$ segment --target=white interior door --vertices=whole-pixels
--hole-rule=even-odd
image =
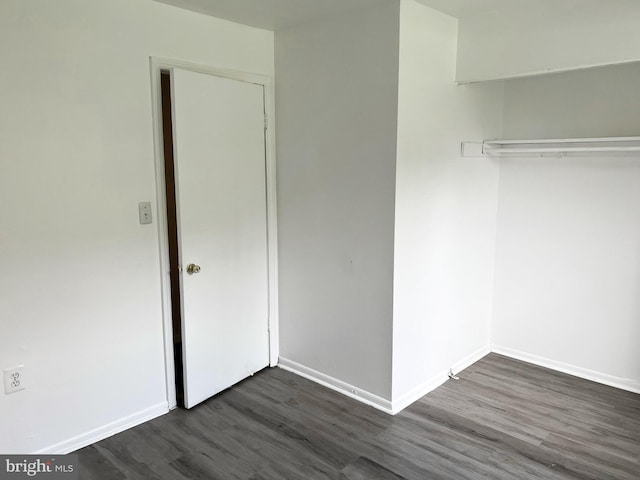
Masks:
[[[191,71],[173,69],[172,76],[174,142],[182,296],[182,328],[185,406],[190,408],[263,368],[269,364],[267,222],[265,168],[264,103],[263,86]],[[199,273],[188,273],[188,264],[198,265]]]

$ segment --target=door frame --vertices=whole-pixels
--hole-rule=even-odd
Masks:
[[[274,96],[273,79],[268,76],[224,69],[182,61],[151,56],[150,60],[154,145],[158,241],[160,258],[162,318],[163,328],[167,405],[171,409],[176,408],[175,367],[173,345],[171,292],[170,288],[169,255],[166,190],[165,183],[161,99],[161,71],[176,68],[264,86],[265,129],[265,164],[266,180],[268,280],[268,300],[269,304],[268,321],[269,351],[269,364],[272,368],[278,364],[279,352],[278,265],[276,167]]]

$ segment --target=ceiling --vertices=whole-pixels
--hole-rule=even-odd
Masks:
[[[239,23],[275,31],[280,30],[311,21],[381,4],[398,2],[400,0],[154,0],[156,1]],[[562,6],[580,7],[600,0],[416,0],[421,3],[455,17],[460,18],[494,10],[510,10],[529,9],[529,11],[538,11],[542,9],[556,9]]]
[[[318,19],[325,18],[351,11],[369,7],[378,4],[391,3],[398,0],[154,0],[156,1],[243,24],[275,31],[284,29]]]
[[[543,1],[539,0],[416,0],[416,1],[452,16],[459,18],[465,17],[492,10],[499,10],[519,8],[534,5],[537,7],[543,7],[542,3],[561,3],[562,0]]]

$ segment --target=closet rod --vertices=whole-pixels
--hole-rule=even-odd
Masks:
[[[490,155],[495,154],[502,155],[507,154],[511,154],[562,153],[584,153],[629,152],[633,152],[640,151],[640,146],[629,146],[627,147],[561,147],[555,148],[551,147],[537,148],[489,148],[484,150],[486,154]]]
[[[608,153],[615,154],[620,154],[640,152],[640,136],[633,136],[629,137],[610,137],[588,138],[544,139],[505,140],[486,140],[482,142],[463,142],[461,146],[461,153],[463,157],[483,157],[490,156],[501,157],[505,156],[552,155],[591,154],[589,153],[602,154]]]
[[[617,143],[640,142],[640,136],[633,136],[631,137],[612,137],[590,138],[577,138],[555,139],[538,139],[516,140],[485,140],[483,143],[491,145],[519,145],[542,144],[549,144],[586,143]]]

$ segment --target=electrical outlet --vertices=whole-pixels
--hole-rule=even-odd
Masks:
[[[24,383],[23,372],[24,365],[20,365],[18,366],[12,367],[4,370],[4,380],[5,394],[10,394],[22,390],[26,388]]]

